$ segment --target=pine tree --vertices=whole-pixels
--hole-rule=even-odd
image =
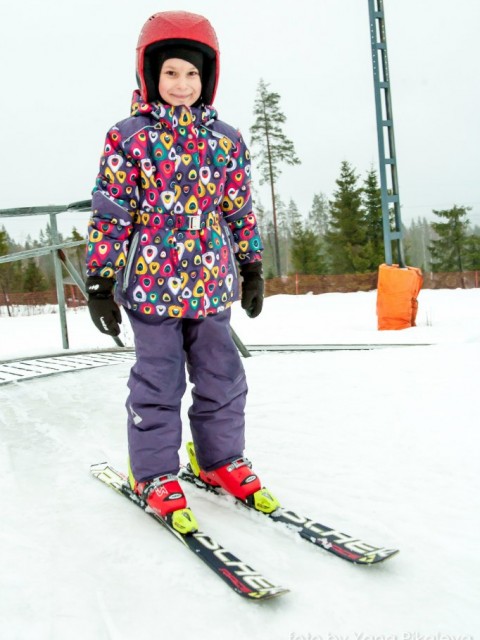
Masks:
[[[266,210],[257,191],[252,184],[252,194],[253,204],[264,249],[262,257],[264,275],[267,279],[275,277],[274,262],[273,231],[273,225],[271,221],[271,212]]]
[[[290,247],[289,246],[291,234],[288,208],[277,193],[276,199],[277,221],[279,245],[280,265],[281,273],[288,273],[288,268]]]
[[[328,230],[329,222],[329,206],[328,199],[325,194],[319,193],[314,195],[313,199],[312,206],[309,212],[307,221],[308,227],[312,232],[321,237],[325,236]]]
[[[311,232],[315,238],[315,243],[318,248],[319,258],[321,262],[321,273],[327,273],[329,272],[326,236],[329,228],[329,204],[327,196],[323,193],[319,193],[314,195],[311,208],[308,213],[305,229]]]
[[[269,220],[266,224],[266,228],[267,230],[265,236],[262,236],[265,249],[262,257],[263,269],[266,279],[270,279],[274,278],[276,274],[275,251],[275,243],[273,221]]]
[[[374,272],[385,259],[385,253],[383,233],[383,222],[382,211],[381,192],[377,177],[376,171],[372,168],[368,173],[363,185],[362,199],[365,221],[368,247],[369,261],[371,261],[367,269]]]
[[[9,251],[8,235],[4,226],[0,229],[0,256],[6,255],[10,252]],[[2,262],[2,266],[3,268],[3,264]]]
[[[8,292],[10,288],[10,272],[12,263],[8,262],[0,263],[0,288],[2,292],[2,304],[6,304],[8,315],[11,316],[11,311],[8,296]],[[6,256],[9,252],[8,234],[3,226],[0,230],[0,256]]]
[[[36,263],[43,275],[47,284],[47,288],[55,288],[55,272],[53,259],[51,254],[44,254],[37,258]],[[34,248],[56,244],[63,241],[63,238],[60,233],[58,239],[53,238],[51,225],[47,222],[45,229],[40,230],[39,238],[38,240],[30,241]]]
[[[267,212],[264,205],[258,192],[252,183],[251,189],[253,205],[257,221],[258,227],[263,241],[266,234],[267,222]]]
[[[465,255],[465,266],[466,270],[471,271],[476,271],[480,270],[480,235],[473,233],[467,239]]]
[[[269,183],[271,192],[275,253],[275,259],[277,275],[281,275],[280,255],[277,218],[276,183],[281,173],[280,165],[284,162],[290,165],[301,164],[295,152],[293,142],[289,140],[283,132],[282,127],[286,120],[285,115],[279,110],[280,94],[268,90],[269,85],[260,79],[257,91],[257,95],[254,106],[254,114],[256,118],[254,125],[250,128],[252,145],[257,147],[256,161],[260,171],[260,184]]]
[[[34,258],[29,258],[23,276],[23,290],[26,292],[45,291],[48,287],[45,277],[37,264]]]
[[[85,265],[85,245],[80,245],[71,248],[68,252],[72,254],[71,260],[79,274],[84,277],[86,276]],[[85,239],[78,231],[75,226],[74,228],[73,226],[71,234],[67,239],[69,241],[81,241]]]
[[[291,244],[291,259],[292,265],[296,273],[305,274],[322,274],[326,272],[325,263],[322,254],[321,238],[310,227],[308,222],[304,222],[294,202],[291,201],[289,207],[292,237]]]
[[[337,274],[350,273],[362,273],[368,271],[370,263],[367,241],[365,215],[362,209],[361,194],[362,190],[357,184],[358,179],[353,168],[347,161],[342,161],[340,177],[336,181],[338,188],[334,193],[334,200],[330,202],[330,221],[329,230],[326,235],[327,246],[332,272]]]
[[[0,263],[0,279],[1,303],[6,306],[8,315],[12,316],[11,306],[8,293],[20,291],[22,282],[22,268],[20,260],[8,262]],[[0,230],[0,256],[2,256],[17,252],[22,248],[11,239],[3,226]]]
[[[289,237],[286,271],[287,275],[293,271],[298,272],[298,262],[296,262],[294,257],[295,253],[295,248],[298,244],[298,236],[303,232],[303,225],[302,218],[297,205],[292,199],[290,199],[286,212],[288,231]]]
[[[429,249],[429,245],[432,239],[432,229],[429,222],[425,217],[421,218],[420,217],[416,220],[412,220],[408,229],[406,229],[404,236],[404,241],[405,251],[408,256],[408,263],[419,267],[426,272],[431,270],[431,258]]]
[[[469,221],[467,217],[470,207],[458,207],[454,204],[453,208],[446,210],[433,210],[433,213],[440,218],[445,220],[445,222],[432,222],[432,227],[437,236],[431,243],[429,248],[432,258],[432,271],[465,271],[465,259],[468,253],[469,237]]]

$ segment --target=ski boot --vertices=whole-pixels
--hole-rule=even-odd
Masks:
[[[190,509],[186,505],[186,498],[176,476],[171,474],[161,476],[142,482],[137,482],[134,478],[129,465],[129,480],[132,490],[143,499],[147,503],[148,507],[165,520],[177,531],[183,535],[198,531],[198,524],[195,517]]]
[[[280,507],[280,503],[266,488],[262,487],[260,480],[256,474],[252,471],[251,464],[247,459],[241,457],[218,468],[207,472],[201,469],[197,461],[193,442],[188,442],[186,446],[190,462],[190,468],[194,475],[211,487],[219,487],[231,494],[240,501],[257,510],[266,513],[271,513]]]

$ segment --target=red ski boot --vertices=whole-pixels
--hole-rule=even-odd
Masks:
[[[243,458],[239,458],[214,470],[208,471],[200,470],[200,479],[212,486],[219,486],[240,500],[244,501],[252,494],[261,489],[261,483],[257,475],[252,471],[250,462]]]
[[[147,502],[148,505],[152,510],[163,518],[178,531],[183,534],[192,533],[198,530],[198,524],[193,514],[187,505],[185,496],[176,476],[169,474],[146,481],[142,482],[137,482],[130,475],[130,483],[134,492]]]
[[[205,483],[213,487],[220,487],[239,500],[260,511],[270,513],[280,506],[279,502],[272,496],[268,490],[262,487],[260,479],[252,470],[252,464],[246,459],[241,457],[216,469],[209,471],[205,471],[200,468],[197,460],[193,442],[188,442],[187,449],[190,461],[190,466],[194,474]]]

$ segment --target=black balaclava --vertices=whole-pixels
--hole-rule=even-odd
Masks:
[[[158,81],[163,64],[167,59],[178,58],[184,60],[195,66],[199,72],[203,87],[203,71],[204,55],[197,49],[189,48],[182,46],[173,46],[171,47],[163,48],[158,51],[158,56],[152,59],[153,74],[157,79],[157,91],[158,99],[162,99],[158,92]],[[197,106],[203,102],[201,96],[198,101],[193,106]]]

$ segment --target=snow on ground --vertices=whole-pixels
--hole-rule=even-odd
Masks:
[[[421,291],[418,327],[398,332],[376,331],[375,292],[267,298],[263,315],[252,321],[235,305],[232,324],[245,344],[298,343],[384,343],[433,345],[363,351],[327,351],[311,353],[258,353],[244,361],[250,389],[247,417],[247,453],[261,477],[286,506],[373,543],[400,547],[401,553],[386,564],[368,568],[349,565],[268,522],[185,486],[190,504],[205,530],[268,577],[292,589],[290,594],[262,604],[243,601],[152,520],[89,476],[89,464],[105,460],[125,468],[124,404],[129,364],[121,364],[0,386],[0,474],[2,522],[0,529],[0,639],[5,640],[140,640],[192,636],[212,639],[295,640],[462,640],[480,637],[480,564],[477,550],[480,506],[478,459],[478,363],[480,359],[480,290]],[[58,314],[0,319],[0,360],[61,351]],[[71,349],[109,348],[114,342],[96,332],[84,309],[68,314]],[[184,441],[189,437],[185,398]],[[132,344],[127,326],[122,338]]]

